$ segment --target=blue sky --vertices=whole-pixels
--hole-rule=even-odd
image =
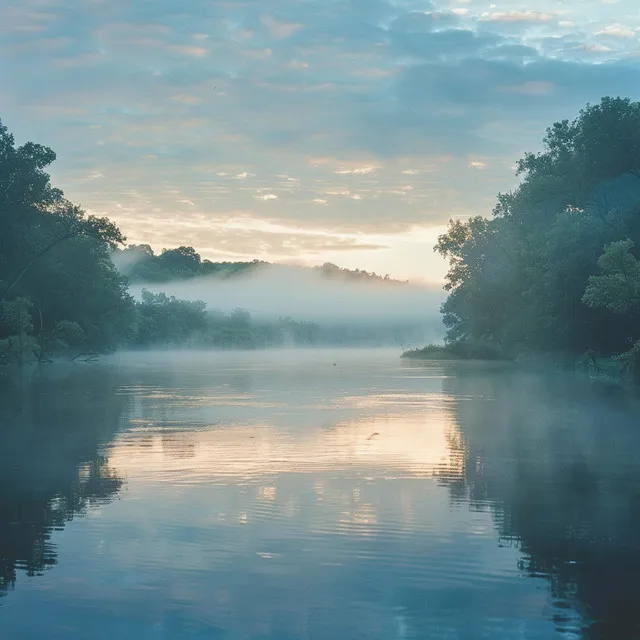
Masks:
[[[227,0],[0,0],[0,117],[21,143],[30,139],[52,146],[59,155],[52,176],[68,197],[91,211],[114,218],[132,242],[148,242],[156,248],[191,244],[213,260],[260,259],[311,264],[329,261],[406,278],[440,281],[446,267],[431,248],[449,218],[489,213],[497,192],[514,186],[513,164],[526,150],[536,150],[546,127],[607,94],[640,98],[640,4],[633,0],[513,0],[492,3],[485,0]]]

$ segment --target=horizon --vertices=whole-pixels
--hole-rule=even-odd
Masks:
[[[528,3],[518,0],[494,4],[483,0],[319,3],[279,0],[266,8],[259,3],[197,2],[181,13],[169,3],[63,3],[59,0],[29,0],[0,6],[0,67],[4,72],[2,119],[21,144],[29,140],[50,146],[59,156],[51,171],[53,183],[90,213],[111,217],[132,244],[146,243],[156,249],[193,245],[203,258],[215,261],[264,260],[280,264],[319,265],[327,262],[433,286],[443,284],[447,264],[431,250],[449,219],[490,214],[498,192],[515,187],[514,164],[527,151],[537,151],[545,128],[609,94],[639,98],[639,17],[631,0],[604,3],[594,0]]]

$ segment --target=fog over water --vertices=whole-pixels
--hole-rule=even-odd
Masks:
[[[436,326],[440,326],[439,307],[444,299],[443,291],[422,286],[392,282],[358,282],[325,277],[319,272],[294,266],[271,265],[267,268],[259,269],[253,274],[225,279],[209,276],[167,283],[132,284],[131,291],[136,297],[145,289],[191,300],[199,299],[207,303],[208,308],[227,312],[237,308],[245,309],[258,319],[275,319],[282,317],[319,322],[364,322],[368,323],[397,322],[427,323]]]

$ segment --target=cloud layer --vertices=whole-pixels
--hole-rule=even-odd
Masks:
[[[33,139],[53,146],[60,156],[54,175],[69,196],[91,210],[112,216],[133,241],[146,241],[160,247],[194,243],[207,257],[291,259],[317,263],[327,259],[406,277],[443,271],[434,257],[401,248],[438,228],[450,217],[487,212],[497,191],[513,185],[512,166],[524,150],[536,148],[546,126],[607,94],[640,96],[639,20],[634,0],[572,0],[529,3],[513,0],[497,6],[481,0],[427,2],[414,0],[289,0],[226,2],[195,0],[189,3],[111,0],[15,0],[0,5],[0,73],[6,80],[0,92],[0,116],[21,141]]]

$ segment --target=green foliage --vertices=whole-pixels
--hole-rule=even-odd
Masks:
[[[137,331],[134,344],[147,346],[163,344],[168,345],[184,344],[197,332],[202,331],[206,326],[207,315],[205,302],[181,300],[163,293],[155,294],[143,289],[140,302],[136,303],[137,319]]]
[[[193,247],[188,247],[182,246],[176,249],[164,249],[157,260],[161,268],[168,273],[171,273],[174,278],[188,278],[200,274],[201,263],[201,259],[199,255]]]
[[[84,333],[79,324],[73,321],[64,320],[56,323],[52,330],[45,332],[43,328],[36,337],[36,342],[32,350],[35,357],[38,363],[50,361],[50,357],[54,355],[57,351],[69,349],[71,347],[78,347],[82,345],[84,337]]]
[[[203,260],[193,247],[182,246],[175,249],[163,249],[160,255],[156,255],[150,245],[129,245],[126,249],[115,249],[114,259],[121,272],[128,277],[131,282],[138,283],[163,283],[175,280],[184,280],[199,276],[215,275],[217,277],[224,278],[248,274],[267,263],[256,260],[249,262],[229,262],[215,263],[208,260]]]
[[[40,354],[51,350],[56,345],[69,344],[71,326],[82,328],[84,344],[92,349],[107,350],[115,348],[125,337],[132,320],[133,302],[127,292],[127,280],[114,268],[110,254],[124,239],[116,225],[106,218],[90,216],[64,198],[62,191],[53,187],[45,170],[55,159],[55,154],[51,149],[29,142],[18,148],[4,125],[0,124],[0,299],[5,315],[13,313],[11,323],[16,323],[15,304],[22,304],[22,321],[27,317],[23,300],[31,299],[30,320],[38,319],[36,331]],[[0,325],[0,339],[8,339],[13,330],[6,321]],[[26,326],[20,335],[33,334],[34,328]],[[42,339],[46,336],[47,346],[43,349]]]
[[[506,359],[504,355],[493,347],[487,345],[473,344],[467,344],[459,342],[441,345],[433,344],[427,345],[422,348],[405,351],[402,355],[403,358],[411,359],[426,360],[502,360]]]
[[[635,380],[640,382],[640,341],[637,341],[630,350],[618,356],[617,360],[621,363],[623,370]]]
[[[9,301],[7,300],[0,302],[0,321],[7,336],[0,348],[0,362],[18,361],[22,362],[28,349],[31,345],[30,335],[33,329],[32,318],[32,302],[27,298],[20,297]]]
[[[32,315],[32,311],[33,303],[27,298],[20,297],[9,301],[4,301],[0,303],[0,319],[8,331],[15,334],[29,334],[33,330]]]
[[[474,217],[467,221],[451,221],[448,231],[439,240],[435,250],[449,260],[446,288],[450,294],[442,309],[449,344],[485,344],[512,355],[543,351],[579,354],[591,349],[600,354],[608,355],[621,352],[640,337],[637,299],[639,290],[638,265],[630,250],[640,237],[640,104],[619,98],[604,98],[599,104],[586,106],[574,121],[562,121],[548,128],[541,153],[526,153],[516,167],[522,182],[514,192],[499,195],[491,218]]]
[[[346,281],[371,282],[381,282],[397,284],[402,284],[402,282],[390,278],[388,274],[381,276],[374,272],[368,272],[364,270],[357,269],[353,270],[342,268],[330,262],[326,262],[321,266],[312,268],[316,271],[320,272],[324,278],[338,279]]]
[[[431,344],[421,348],[404,351],[401,356],[401,358],[423,360],[457,360],[461,358],[452,352],[449,345],[443,345]]]
[[[635,243],[629,239],[612,243],[606,246],[603,253],[597,262],[604,275],[591,276],[583,298],[584,303],[592,307],[604,307],[616,313],[624,313],[640,305],[640,263],[631,253]]]

